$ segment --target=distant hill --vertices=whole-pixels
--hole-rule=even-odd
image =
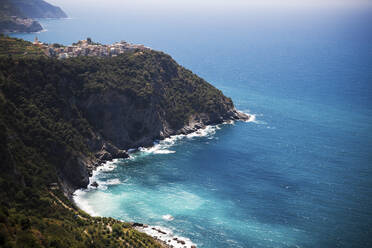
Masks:
[[[0,33],[21,32],[37,32],[43,29],[41,25],[36,21],[31,18],[66,18],[67,16],[60,8],[52,5],[48,3],[43,0],[0,0]]]
[[[66,13],[64,13],[60,7],[55,6],[48,3],[43,0],[10,0],[15,7],[19,9],[19,10],[25,17],[30,18],[65,18],[67,17]]]
[[[8,0],[1,0],[0,3],[0,16],[16,16],[25,18],[26,17],[20,10],[13,2],[14,1]]]

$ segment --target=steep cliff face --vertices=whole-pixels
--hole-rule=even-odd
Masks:
[[[231,101],[226,98],[216,106],[220,108],[210,112],[191,112],[185,118],[180,120],[175,116],[172,115],[172,111],[161,106],[164,96],[154,93],[145,100],[141,100],[123,93],[111,89],[101,93],[89,95],[87,98],[80,100],[78,104],[84,116],[99,133],[117,147],[125,150],[142,146],[151,146],[156,139],[162,139],[177,134],[186,134],[208,125],[221,123],[226,120],[241,119],[245,119],[248,117],[236,111]],[[184,99],[185,103],[188,99]]]
[[[227,120],[249,118],[245,115],[236,111],[231,100],[214,87],[188,70],[177,64],[170,56],[163,53],[149,50],[150,51],[131,51],[114,58],[84,57],[62,60],[43,58],[21,58],[15,59],[8,57],[0,60],[0,92],[4,99],[1,115],[7,128],[12,131],[24,145],[38,151],[45,160],[54,166],[65,192],[72,193],[75,189],[87,186],[89,175],[96,166],[107,160],[127,157],[126,149],[152,145],[154,139],[162,139],[171,135],[191,132],[210,124],[217,124]]]

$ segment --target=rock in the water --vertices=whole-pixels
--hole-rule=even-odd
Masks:
[[[107,161],[112,160],[112,155],[108,152],[105,151],[105,153],[104,151],[100,157],[101,161]]]
[[[97,188],[99,186],[97,182],[95,180],[91,185],[92,187],[96,187]]]
[[[123,150],[118,150],[113,156],[114,159],[121,159],[128,158],[129,156],[127,152]]]
[[[132,224],[132,227],[142,227],[145,226],[141,223],[136,223],[136,222]]]

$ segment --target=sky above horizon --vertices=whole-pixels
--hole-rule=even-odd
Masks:
[[[150,16],[170,20],[174,18],[186,17],[190,20],[194,17],[216,18],[217,16],[227,18],[235,18],[238,16],[258,16],[264,13],[268,16],[279,14],[286,18],[289,14],[298,17],[305,13],[310,13],[315,16],[321,14],[332,15],[336,12],[340,12],[356,8],[372,9],[372,0],[206,0],[202,1],[198,0],[135,0],[137,1],[121,0],[45,0],[51,3],[62,8],[70,18],[80,18],[83,16],[95,16],[99,19],[104,17],[107,18],[124,15],[131,16],[137,15],[144,16]]]
[[[372,6],[372,0],[206,0],[202,1],[198,0],[140,0],[133,1],[125,0],[78,0],[80,1],[72,0],[45,0],[53,4],[64,6],[79,6],[81,5],[115,7],[136,6],[140,6],[144,7],[147,6],[164,8],[173,7],[184,7],[191,8],[209,7],[207,8],[224,7],[263,7],[267,8],[274,7],[276,8],[281,7],[285,8],[292,7],[340,7],[363,6]]]

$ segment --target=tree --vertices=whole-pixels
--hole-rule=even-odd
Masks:
[[[121,225],[117,223],[115,223],[112,227],[112,229],[114,236],[119,237],[123,235],[123,231]]]

